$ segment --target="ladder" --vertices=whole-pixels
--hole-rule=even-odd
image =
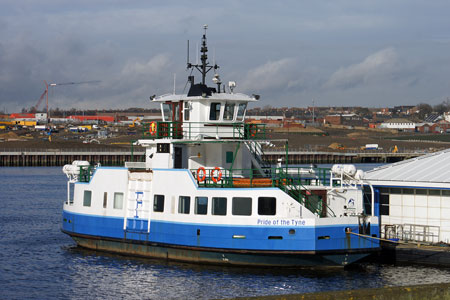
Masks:
[[[256,168],[260,174],[266,176],[270,174],[270,170],[271,166],[268,162],[264,161],[262,158],[264,154],[261,143],[257,141],[251,140],[246,140],[244,143],[251,154],[251,159],[253,164]]]
[[[125,212],[123,229],[127,232],[146,233],[150,233],[151,209],[150,193],[151,189],[151,180],[144,179],[146,178],[129,176],[128,187],[125,202]]]

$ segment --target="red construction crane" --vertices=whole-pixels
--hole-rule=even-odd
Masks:
[[[92,81],[74,82],[58,83],[54,83],[46,84],[48,83],[44,80],[45,87],[45,91],[42,94],[37,103],[33,108],[35,109],[33,110],[37,110],[37,109],[45,97],[46,99],[46,106],[47,120],[49,120],[50,119],[48,107],[48,94],[49,86],[52,87],[52,86],[69,85],[83,84],[92,83],[98,83],[102,81],[96,80]]]

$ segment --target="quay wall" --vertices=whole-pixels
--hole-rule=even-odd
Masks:
[[[365,289],[321,292],[313,293],[267,296],[251,297],[235,298],[233,299],[248,300],[260,299],[267,300],[278,300],[282,299],[287,300],[301,299],[306,300],[310,299],[313,300],[326,300],[360,299],[385,300],[389,299],[404,300],[421,300],[425,299],[430,300],[450,299],[450,283],[438,283],[434,284],[430,284],[406,286],[394,287],[388,287]]]
[[[0,152],[0,167],[13,166],[21,167],[30,166],[63,166],[66,164],[70,164],[75,160],[79,160],[88,161],[92,164],[100,163],[101,165],[112,166],[122,166],[127,161],[142,161],[144,158],[144,152],[142,151],[131,153],[131,151],[72,151],[51,150],[47,151],[22,151]]]
[[[0,152],[0,166],[62,166],[66,164],[70,164],[75,160],[83,160],[88,161],[92,164],[99,164],[110,166],[118,166],[123,165],[125,161],[144,161],[144,151],[140,150],[133,153],[129,150],[53,150],[49,149],[40,151],[32,150],[26,150],[4,151]],[[388,163],[395,162],[422,155],[422,153],[388,153],[376,152],[370,153],[366,152],[362,153],[326,152],[292,151],[288,153],[288,164],[324,164],[345,163],[349,164],[356,163]],[[286,158],[286,153],[283,151],[266,151],[262,158],[275,166],[280,158],[284,165]]]
[[[288,164],[327,164],[342,163],[346,164],[361,163],[392,163],[423,155],[423,153],[413,153],[415,152],[400,153],[378,152],[379,151],[369,152],[329,152],[307,151],[289,151],[288,156]],[[286,158],[286,153],[283,151],[265,151],[263,158],[272,164],[276,164],[280,158],[284,165]]]

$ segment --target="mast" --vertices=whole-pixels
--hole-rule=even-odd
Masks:
[[[207,45],[206,30],[207,32],[208,25],[205,24],[203,27],[204,29],[204,33],[202,37],[202,42],[200,51],[201,53],[201,64],[191,64],[189,61],[189,40],[188,43],[188,56],[187,69],[194,68],[194,67],[201,73],[202,77],[202,84],[206,86],[206,74],[212,69],[216,70],[220,67],[217,64],[211,65],[208,64],[207,58],[208,58],[207,54],[208,50]]]

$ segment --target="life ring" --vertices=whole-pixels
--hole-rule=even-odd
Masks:
[[[199,167],[197,170],[197,178],[199,182],[203,182],[206,178],[206,171],[204,167]],[[200,172],[203,172],[202,176],[200,176]]]
[[[149,127],[149,131],[151,135],[155,135],[157,131],[157,123],[153,121],[154,122],[151,122]]]
[[[255,136],[257,132],[256,126],[252,125],[250,125],[249,130],[249,131],[251,137],[255,137]]]
[[[211,177],[214,183],[216,183],[222,179],[222,172],[220,168],[219,167],[215,167],[211,172]],[[218,172],[217,177],[214,176],[214,172],[217,170]]]

